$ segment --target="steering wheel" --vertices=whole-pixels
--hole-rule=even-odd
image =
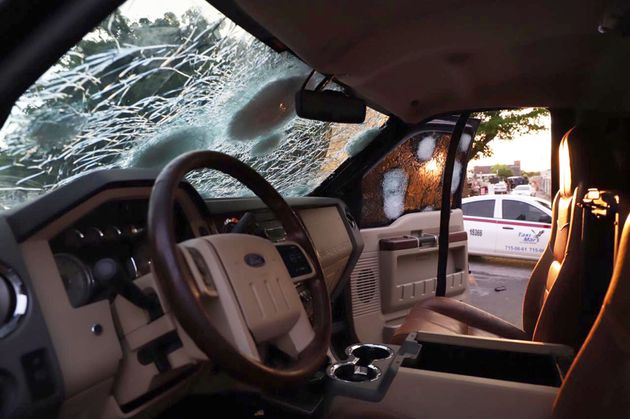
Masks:
[[[226,154],[210,151],[198,151],[185,154],[175,159],[162,170],[153,187],[149,203],[148,232],[155,278],[165,302],[165,311],[172,311],[182,328],[206,356],[230,375],[240,380],[263,388],[280,386],[303,381],[321,366],[329,347],[331,331],[331,311],[329,297],[322,270],[312,243],[302,222],[282,197],[265,179],[249,166]],[[286,243],[300,249],[311,268],[311,276],[305,280],[312,297],[313,314],[309,320],[287,269],[275,244],[269,240],[256,236],[241,234],[221,234],[198,237],[178,244],[175,237],[174,212],[176,190],[186,174],[194,169],[213,169],[231,176],[250,189],[264,202],[282,224],[286,232]],[[266,365],[256,348],[265,343],[272,344],[286,354],[289,361],[279,367]]]

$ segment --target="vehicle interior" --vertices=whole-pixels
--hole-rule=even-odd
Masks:
[[[630,418],[630,81],[630,1],[381,2],[189,0],[189,9],[174,1],[114,0],[1,0],[0,7],[0,418],[264,417],[311,418]],[[551,181],[554,195],[550,239],[528,279],[520,327],[469,304],[468,236],[460,209],[467,164],[478,123],[475,111],[545,107],[551,116]]]

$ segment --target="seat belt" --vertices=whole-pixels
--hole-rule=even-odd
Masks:
[[[445,296],[446,288],[446,273],[448,258],[449,242],[449,229],[451,206],[451,189],[454,166],[456,156],[461,137],[464,131],[471,112],[462,112],[459,117],[452,134],[447,153],[443,174],[442,190],[438,244],[438,262],[437,275],[436,296]]]

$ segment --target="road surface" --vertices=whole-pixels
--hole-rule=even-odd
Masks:
[[[522,328],[522,303],[525,290],[530,275],[535,265],[536,261],[526,261],[515,259],[469,256],[469,267],[471,271],[470,298],[470,304],[489,312],[517,326]]]

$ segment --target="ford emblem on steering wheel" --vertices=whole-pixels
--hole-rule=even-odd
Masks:
[[[252,267],[260,267],[264,265],[265,261],[264,257],[258,254],[251,253],[246,255],[245,255],[244,259],[247,265],[251,266]]]

